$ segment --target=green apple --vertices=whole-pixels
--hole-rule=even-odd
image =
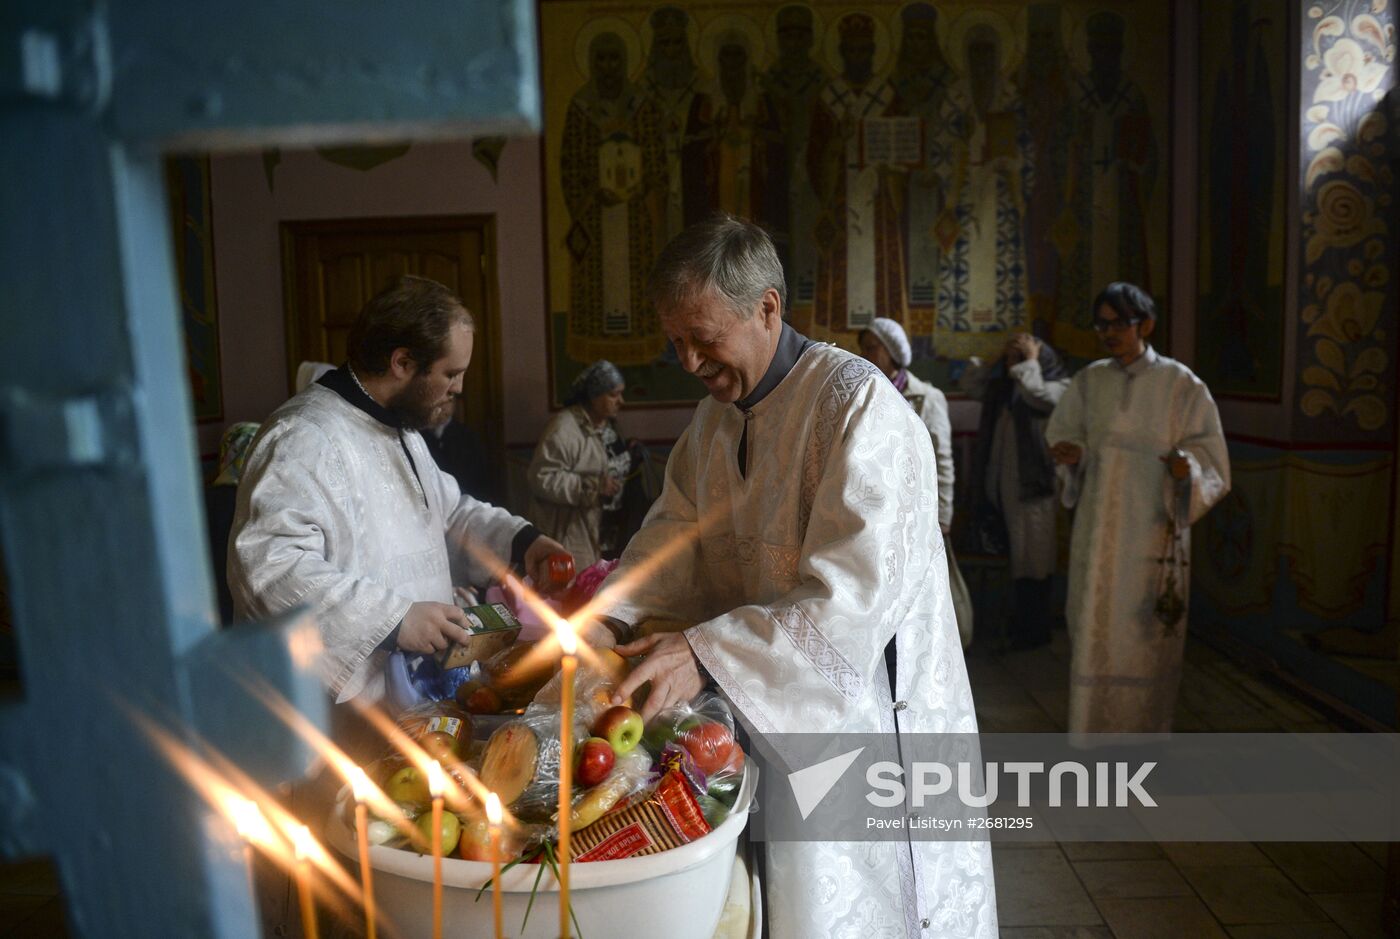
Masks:
[[[426,775],[414,765],[406,765],[392,775],[384,787],[385,794],[392,800],[420,808],[431,804],[431,796]]]
[[[448,856],[456,849],[461,832],[461,822],[453,812],[443,811],[441,819],[441,825],[439,829],[439,837],[443,856]],[[416,825],[430,851],[432,842],[432,812],[423,812],[416,821]]]
[[[596,736],[605,738],[618,756],[631,751],[643,738],[644,726],[640,713],[629,707],[619,705],[610,708],[602,714],[594,724],[593,732]]]

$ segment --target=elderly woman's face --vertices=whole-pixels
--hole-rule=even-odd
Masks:
[[[601,421],[615,418],[620,411],[624,398],[625,386],[618,386],[612,390],[596,396],[589,401],[589,408],[595,420]]]
[[[859,335],[858,341],[861,355],[887,376],[897,371],[892,357],[883,343],[873,332],[866,330]]]

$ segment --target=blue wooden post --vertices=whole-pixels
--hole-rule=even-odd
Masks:
[[[324,699],[314,677],[294,667],[290,646],[296,630],[315,630],[309,616],[217,633],[198,489],[199,479],[159,164],[162,149],[204,150],[263,144],[289,146],[518,131],[539,125],[532,4],[526,0],[424,0],[405,6],[342,0],[82,3],[77,0],[9,0],[0,11],[0,345],[0,517],[25,684],[23,700],[0,707],[0,854],[51,854],[58,862],[75,933],[96,936],[252,936],[258,930],[239,854],[210,834],[223,825],[153,751],[117,701],[214,743],[268,783],[304,772],[307,753],[242,691],[233,675],[241,669],[262,675],[317,721],[324,722]]]

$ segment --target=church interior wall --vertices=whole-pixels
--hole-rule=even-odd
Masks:
[[[1215,315],[1219,333],[1234,340],[1236,379],[1258,373],[1262,354],[1281,358],[1278,384],[1261,395],[1218,393],[1235,480],[1232,493],[1196,527],[1195,603],[1198,620],[1245,644],[1291,674],[1382,724],[1395,726],[1400,648],[1400,594],[1396,572],[1395,378],[1397,335],[1395,173],[1394,95],[1395,12],[1384,6],[1349,1],[1295,8],[1287,25],[1285,104],[1267,122],[1287,147],[1285,161],[1264,170],[1286,183],[1283,222],[1260,226],[1285,259],[1270,291],[1258,277],[1246,288],[1197,313],[1198,326]],[[1264,87],[1257,40],[1236,50],[1236,77]],[[1282,349],[1265,343],[1258,316],[1240,316],[1242,310],[1281,309]],[[1247,186],[1225,195],[1243,218],[1269,209]],[[1245,244],[1245,256],[1266,240],[1256,234]],[[1260,146],[1257,132],[1249,142],[1256,160]],[[1203,273],[1201,296],[1210,292]]]
[[[272,171],[266,154],[252,153],[214,157],[211,169],[215,261],[224,399],[224,418],[199,426],[201,454],[216,453],[222,428],[233,421],[264,419],[289,393],[279,225],[294,220],[484,214],[496,217],[498,293],[502,327],[504,414],[508,445],[531,446],[549,418],[538,139],[510,139],[502,152],[496,180],[473,156],[470,142],[415,144],[402,156],[365,171],[338,165],[311,151],[282,152]],[[656,409],[627,412],[627,432],[647,440],[673,440],[684,425],[684,412]]]

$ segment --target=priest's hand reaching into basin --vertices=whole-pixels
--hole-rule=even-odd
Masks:
[[[616,648],[617,652],[626,657],[645,655],[645,659],[635,668],[617,688],[613,698],[613,704],[620,704],[643,684],[651,680],[651,688],[641,712],[644,721],[649,721],[662,710],[674,704],[688,702],[703,690],[704,684],[696,657],[682,633],[666,633],[653,635]]]

